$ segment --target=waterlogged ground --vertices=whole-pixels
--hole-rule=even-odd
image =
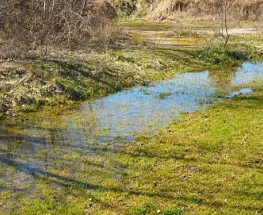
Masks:
[[[153,23],[136,22],[132,23],[130,22],[124,23],[126,22],[120,23],[121,28],[125,31],[133,33],[133,38],[138,41],[158,45],[170,45],[189,46],[199,44],[204,44],[209,43],[213,40],[216,33],[221,31],[221,27],[219,23],[215,22],[208,22],[193,22],[186,23],[173,22]],[[228,32],[231,37],[243,35],[259,35],[260,33],[256,26],[252,27],[248,27],[244,23],[242,27],[236,24],[231,23],[230,25],[228,22],[229,27]]]
[[[245,126],[255,126],[255,132],[263,128],[257,121],[263,118],[261,94],[257,94],[257,88],[252,91],[254,84],[263,78],[263,63],[254,63],[248,62],[231,72],[215,71],[192,72],[179,74],[170,80],[128,90],[76,106],[73,110],[61,110],[57,108],[32,114],[20,119],[10,119],[0,123],[0,214],[155,214],[160,210],[160,214],[221,214],[260,214],[263,210],[260,200],[262,196],[261,154],[262,138],[258,135],[252,137]],[[180,118],[180,114],[196,111],[218,102],[222,97],[229,106],[225,109],[218,105],[219,110],[208,109],[212,114],[200,117],[197,112],[189,119],[173,124],[158,135],[151,137],[142,137],[135,141],[135,136],[154,132],[169,123]],[[240,100],[241,112],[253,111],[250,115],[245,115],[244,119],[251,120],[241,125],[232,124],[231,120],[238,122],[239,108],[230,111],[230,106],[234,106],[237,99],[232,101],[226,98],[242,94],[251,93],[250,102]],[[249,171],[246,172],[239,160],[246,162],[246,153],[250,153],[248,163]],[[248,140],[255,141],[256,145],[240,147],[240,143],[247,144]],[[254,162],[257,169],[252,169],[249,162]],[[239,196],[246,196],[244,202],[240,202]],[[236,178],[236,173],[244,174],[241,178]],[[249,174],[250,182],[245,178],[245,174]],[[218,118],[215,125],[208,125]],[[252,199],[255,192],[257,200]],[[232,167],[227,165],[233,160]],[[253,159],[252,153],[257,153]],[[237,182],[232,187],[232,181]],[[241,131],[236,135],[235,130]]]
[[[129,137],[133,134],[156,130],[167,123],[172,119],[176,119],[181,113],[187,113],[204,108],[208,105],[212,104],[216,101],[218,96],[223,93],[222,91],[228,92],[232,88],[247,84],[263,77],[263,63],[244,63],[240,68],[231,72],[226,72],[222,77],[216,72],[207,71],[186,73],[176,75],[173,79],[158,83],[154,83],[149,86],[133,88],[86,104],[81,105],[80,109],[83,114],[83,118],[86,118],[84,114],[91,113],[94,117],[95,127],[107,130],[109,136]]]
[[[137,22],[136,21],[127,23],[120,23],[121,28],[125,28],[127,31],[127,40],[117,42],[120,49],[109,50],[105,53],[96,54],[92,53],[88,54],[82,50],[76,51],[60,50],[50,49],[49,55],[44,59],[9,61],[0,62],[0,118],[19,114],[21,112],[30,112],[35,111],[44,106],[49,106],[64,105],[76,101],[105,96],[123,89],[173,77],[174,74],[181,73],[187,71],[198,71],[206,69],[220,69],[231,68],[241,62],[248,60],[256,60],[261,59],[263,55],[262,38],[259,34],[251,34],[231,35],[228,46],[224,47],[223,42],[220,38],[216,38],[208,32],[200,33],[199,31],[206,31],[214,28],[214,22],[160,23]],[[145,32],[150,35],[143,36]],[[133,31],[132,35],[129,31]],[[41,55],[41,50],[38,51]]]

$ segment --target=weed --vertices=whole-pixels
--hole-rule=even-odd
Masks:
[[[184,211],[182,210],[184,209],[178,208],[167,208],[163,210],[163,214],[166,215],[182,215]]]
[[[160,92],[162,93],[159,93],[159,97],[161,100],[165,99],[172,94],[170,93],[164,92]]]
[[[139,206],[132,209],[131,210],[130,214],[133,215],[146,215],[148,214],[155,208],[153,204],[149,203],[143,203],[143,204]]]

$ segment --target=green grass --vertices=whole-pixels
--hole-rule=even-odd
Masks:
[[[164,208],[163,214],[166,215],[182,215],[183,214],[183,210],[179,208],[166,208],[165,210]]]
[[[145,203],[141,205],[133,208],[131,210],[130,215],[144,215],[149,214],[152,210],[153,212],[154,206],[154,205],[150,203]]]
[[[24,128],[22,123],[21,128],[11,128],[3,134],[7,136],[11,133],[13,138],[10,148],[0,148],[1,154],[8,150],[9,157],[18,157],[17,164],[0,162],[0,179],[0,214],[26,215],[31,214],[93,214],[104,215],[157,214],[168,215],[191,214],[263,214],[263,176],[262,172],[263,126],[263,86],[255,86],[255,94],[222,101],[218,104],[205,110],[183,116],[181,120],[173,122],[153,136],[139,136],[136,142],[126,143],[113,147],[110,143],[94,147],[93,151],[71,148],[58,144],[51,145],[34,156],[22,155],[19,148],[25,144],[32,148],[31,142],[19,143],[20,137],[34,137],[34,128]],[[127,49],[110,51],[105,59],[74,61],[36,61],[29,64],[30,75],[35,78],[30,93],[36,98],[35,102],[24,105],[24,111],[33,111],[44,105],[64,105],[67,100],[75,101],[103,96],[137,84],[146,84],[151,81],[166,79],[179,72],[200,70],[208,68],[221,69],[235,66],[245,59],[258,59],[258,52],[250,46],[240,44],[236,37],[226,50],[219,44],[203,47],[170,47],[140,46]],[[52,121],[47,121],[36,118],[34,122],[44,127],[43,131],[52,137],[52,130],[64,128],[59,112],[67,112],[67,107],[53,109]],[[34,174],[29,178],[27,173],[22,171],[26,164],[47,158],[52,164],[45,171]],[[44,79],[49,87],[52,83],[62,91],[56,96],[49,92],[40,81]],[[30,94],[26,85],[15,88],[18,93]],[[161,92],[160,97],[164,99],[167,95]],[[218,75],[219,82],[225,81]],[[37,93],[39,88],[41,93]]]
[[[166,128],[159,131],[157,135],[138,137],[136,143],[128,143],[119,146],[119,151],[109,145],[104,152],[98,148],[98,153],[93,154],[86,151],[77,150],[63,151],[63,155],[59,153],[62,149],[58,144],[53,150],[56,155],[56,168],[46,170],[53,176],[48,176],[44,174],[36,175],[34,181],[24,184],[17,184],[16,179],[5,182],[3,177],[0,184],[5,187],[20,187],[24,189],[34,189],[29,195],[23,195],[19,192],[2,192],[0,197],[1,203],[1,214],[6,214],[2,207],[7,205],[12,208],[11,214],[125,214],[156,214],[158,210],[161,215],[194,214],[263,214],[263,188],[262,184],[263,176],[262,169],[263,161],[262,157],[263,141],[263,90],[262,86],[253,86],[256,90],[254,94],[225,100],[214,106],[202,111],[183,116],[181,120],[170,123]],[[15,173],[17,167],[10,167],[1,163],[0,173],[11,172]],[[47,157],[47,150],[37,156]],[[20,179],[27,176],[19,176]],[[70,172],[73,167],[74,172]],[[19,205],[19,209],[14,209]]]
[[[160,100],[161,99],[164,99],[171,95],[171,93],[161,92],[159,95]]]
[[[262,59],[262,47],[258,48],[263,41],[257,36],[252,35],[248,36],[232,36],[226,49],[219,40],[204,44],[194,44],[169,46],[148,44],[132,46],[128,46],[122,49],[110,50],[106,53],[94,56],[70,55],[63,59],[50,59],[30,61],[12,62],[12,68],[17,65],[17,69],[11,69],[10,74],[10,78],[5,78],[1,87],[0,94],[0,117],[11,115],[36,111],[43,106],[56,106],[65,105],[79,101],[97,98],[103,96],[137,85],[146,85],[153,81],[158,81],[171,78],[175,74],[180,72],[199,71],[207,69],[219,70],[232,68],[238,65],[243,61],[251,59]],[[171,27],[171,23],[143,23],[135,21],[127,23],[131,26],[138,25],[150,26],[156,30],[160,27]],[[138,41],[148,39],[135,34],[133,38]],[[20,66],[25,73],[23,77],[19,79]],[[175,34],[175,39],[182,36],[180,31]],[[187,39],[195,38],[194,34]],[[195,33],[190,29],[188,33]],[[13,78],[15,82],[8,82]],[[204,37],[199,39],[203,41]]]

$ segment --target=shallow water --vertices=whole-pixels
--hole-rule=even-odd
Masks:
[[[178,74],[171,80],[155,83],[148,86],[135,87],[112,95],[79,105],[74,110],[61,112],[53,111],[42,111],[28,115],[28,120],[22,121],[15,119],[1,122],[0,127],[0,186],[1,192],[8,190],[25,190],[29,193],[36,192],[37,187],[33,184],[39,174],[62,181],[67,181],[67,177],[58,177],[53,173],[60,171],[71,176],[80,178],[96,167],[97,178],[102,174],[110,177],[119,178],[119,172],[123,167],[117,162],[112,163],[106,170],[104,165],[93,167],[83,172],[82,165],[87,158],[91,159],[100,156],[104,157],[109,151],[106,146],[111,146],[115,149],[124,141],[133,141],[135,135],[154,132],[172,120],[176,120],[183,113],[189,113],[193,111],[202,109],[224,97],[231,97],[231,94],[219,95],[223,91],[229,91],[232,87],[239,88],[238,93],[233,95],[252,93],[252,89],[241,89],[243,85],[248,85],[252,82],[263,78],[263,63],[255,63],[247,62],[235,71],[221,74],[211,71],[195,72]]]
[[[102,139],[106,137],[115,137],[117,136],[129,138],[135,134],[146,132],[151,132],[157,130],[171,120],[179,117],[181,113],[187,113],[204,108],[208,105],[214,104],[217,99],[219,90],[227,90],[234,86],[244,85],[248,84],[254,80],[257,80],[263,77],[263,63],[244,63],[244,64],[234,72],[225,74],[224,78],[225,82],[219,84],[217,77],[214,73],[209,71],[185,73],[176,75],[173,79],[158,83],[154,83],[149,86],[136,87],[128,90],[123,91],[95,101],[81,105],[80,109],[70,115],[70,118],[75,116],[76,112],[82,115],[83,119],[92,116],[94,128],[98,133],[104,132]],[[253,90],[247,90],[243,89],[238,94],[248,94],[253,92]],[[233,96],[238,96],[234,94]]]
[[[129,136],[134,133],[139,133],[143,131],[149,131],[156,130],[160,125],[164,125],[170,119],[178,117],[179,113],[190,112],[201,108],[206,104],[211,104],[211,99],[216,90],[208,71],[205,71],[200,73],[186,73],[177,75],[174,79],[159,83],[155,83],[150,86],[133,88],[107,97],[93,102],[90,104],[85,104],[80,107],[82,111],[86,112],[89,108],[91,106],[96,117],[98,125],[107,128],[110,136],[122,135]]]

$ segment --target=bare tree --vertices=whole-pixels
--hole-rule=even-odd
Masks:
[[[228,0],[224,0],[222,10],[222,21],[221,19],[222,30],[221,34],[225,41],[224,46],[226,47],[228,43],[230,36],[228,28],[228,15],[227,17],[228,11]]]
[[[231,4],[230,4],[229,0],[225,0],[221,1],[222,0],[217,0],[216,2],[215,0],[214,6],[217,10],[219,23],[220,23],[220,27],[219,28],[215,27],[213,31],[214,33],[212,40],[217,39],[221,39],[224,44],[225,48],[226,47],[228,43],[230,38],[229,27],[229,22],[228,15],[230,7]],[[215,18],[214,20],[216,20]]]

